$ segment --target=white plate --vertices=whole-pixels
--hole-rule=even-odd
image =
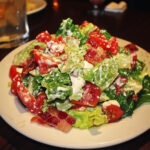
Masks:
[[[28,11],[27,10],[27,15],[30,15],[38,12],[42,10],[47,6],[47,2],[44,0],[32,0],[32,1],[35,5],[35,9]]]
[[[93,128],[89,130],[72,129],[69,133],[64,133],[60,131],[50,127],[46,127],[39,125],[35,123],[31,123],[30,121],[32,114],[26,111],[17,98],[10,93],[10,88],[8,87],[8,83],[10,80],[8,76],[9,68],[12,62],[13,56],[29,43],[28,43],[16,49],[7,55],[0,63],[0,72],[1,76],[0,85],[0,114],[3,119],[11,126],[19,132],[28,137],[35,140],[46,144],[60,147],[71,148],[100,148],[118,144],[129,140],[141,134],[146,131],[150,128],[150,117],[149,119],[150,111],[150,104],[145,104],[140,107],[133,113],[132,117],[128,117],[119,121],[115,123],[105,125],[97,128]],[[145,51],[139,47],[139,51],[138,54],[142,60],[143,60],[147,63],[149,68],[150,73],[150,54]],[[118,39],[119,43],[123,46],[127,44],[128,42],[124,40]]]

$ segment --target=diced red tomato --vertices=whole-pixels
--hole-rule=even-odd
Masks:
[[[106,50],[109,50],[110,46],[106,38],[102,33],[97,30],[95,30],[89,33],[89,38],[96,42],[98,45],[99,46]]]
[[[106,50],[112,54],[112,55],[116,55],[118,53],[119,49],[119,47],[117,41],[115,37],[113,37],[109,40],[107,40],[105,36],[100,32],[96,29],[96,30],[93,31],[89,33],[89,39],[91,39],[96,43],[97,43],[99,47],[101,47],[105,50]]]
[[[119,49],[118,42],[116,41],[116,37],[112,37],[109,41],[110,46],[110,50],[109,50],[112,55],[116,55],[118,53]]]
[[[36,50],[35,49],[33,53],[35,61],[39,66],[40,72],[41,74],[45,74],[48,73],[50,68],[53,67],[57,67],[57,65],[61,63],[60,60],[56,60],[56,58],[51,56],[47,54],[41,53],[40,51]]]
[[[104,109],[102,107],[103,112],[107,115],[108,119],[108,121],[109,123],[114,122],[120,119],[122,116],[124,112],[123,111],[121,108],[115,105],[112,104],[108,106]]]
[[[25,86],[21,83],[17,86],[17,91],[18,95],[22,102],[27,108],[32,109],[34,110],[35,108],[34,107],[36,103],[36,100]]]
[[[46,43],[50,41],[51,40],[51,36],[48,31],[44,31],[42,32],[36,36],[36,39],[37,41]]]
[[[13,64],[10,68],[9,72],[9,76],[11,79],[12,81],[14,77],[18,74],[19,74],[17,71],[18,66],[14,65]]]
[[[77,101],[73,100],[71,100],[72,103],[77,104],[83,106],[96,106],[98,103],[100,98],[101,92],[99,87],[98,86],[88,82],[84,85],[83,90],[84,90],[83,95],[81,99],[82,100]]]
[[[11,93],[17,96],[18,95],[17,92],[17,87],[21,82],[21,73],[17,72],[17,70],[18,66],[14,65],[13,64],[10,68],[9,73],[9,77],[10,77],[12,81],[11,86]]]
[[[92,39],[89,38],[87,41],[87,43],[88,43],[94,48],[98,48],[98,44]]]
[[[126,77],[122,76],[118,76],[114,83],[114,84],[116,91],[116,95],[120,94],[122,92],[121,88],[125,85],[128,80]]]
[[[17,74],[15,75],[17,76],[13,77],[11,85],[11,93],[17,96],[18,96],[17,90],[17,86],[20,85],[21,81],[21,74]]]

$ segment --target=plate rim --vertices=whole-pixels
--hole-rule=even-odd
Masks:
[[[45,0],[38,0],[37,3],[40,1],[42,2],[42,5],[39,7],[32,10],[26,12],[27,15],[31,15],[43,10],[45,7],[46,9],[47,3]]]

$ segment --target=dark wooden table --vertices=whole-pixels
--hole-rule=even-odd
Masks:
[[[150,42],[149,38],[150,34],[150,13],[149,9],[145,10],[139,8],[137,9],[133,7],[132,8],[128,7],[127,11],[121,14],[105,13],[97,17],[91,16],[87,13],[90,8],[91,10],[91,4],[86,0],[58,0],[58,7],[53,7],[53,0],[48,0],[48,6],[42,11],[32,15],[28,16],[28,20],[30,31],[30,35],[29,40],[34,39],[37,34],[43,30],[47,30],[51,33],[55,33],[57,30],[59,25],[62,20],[69,17],[73,19],[75,24],[81,24],[85,20],[92,22],[100,27],[108,30],[112,35],[125,39],[134,43],[142,47],[150,52]],[[55,147],[42,144],[32,140],[22,135],[13,129],[0,117],[0,149],[5,150],[32,150],[34,149],[39,150],[60,149]],[[137,137],[127,142],[111,147],[103,148],[105,150],[132,150],[150,150],[150,129],[148,131]],[[0,49],[0,61],[10,52],[14,49]]]

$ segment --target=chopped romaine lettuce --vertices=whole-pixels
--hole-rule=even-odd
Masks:
[[[104,91],[104,92],[109,98],[113,100],[114,98],[115,100],[116,94],[116,89],[113,83],[109,88]]]
[[[138,81],[131,78],[128,78],[128,80],[124,87],[124,90],[127,91],[133,90],[135,93],[136,95],[142,88],[142,84],[138,82]]]
[[[62,35],[60,36],[64,37],[68,36],[73,37],[75,37],[79,39],[80,41],[80,45],[86,44],[85,43],[88,38],[88,36],[82,33],[85,33],[85,30],[81,30],[80,32],[80,27],[79,25],[75,25],[71,22],[73,22],[72,19],[68,18],[68,19],[62,21],[62,23],[61,23],[59,28],[56,34],[56,36]],[[86,31],[87,33],[87,28]]]
[[[118,65],[119,70],[121,68],[129,68],[130,69],[131,68],[131,64],[133,60],[133,57],[130,55],[128,55],[124,53],[118,53],[118,54],[114,56],[114,58],[116,61]]]
[[[59,70],[60,68],[61,72],[66,73],[70,73],[77,69],[80,69],[84,67],[84,56],[86,53],[87,45],[85,45],[81,47],[66,47],[65,51],[66,49],[66,52],[67,60],[63,63],[60,65],[59,66]]]
[[[72,83],[71,82],[69,75],[70,74],[63,73],[62,74],[59,70],[55,69],[53,70],[48,74],[45,75],[43,79],[41,85],[42,83],[42,86],[46,88],[50,86],[52,86],[56,84],[60,84],[65,85]]]
[[[74,104],[70,103],[70,101],[68,100],[64,100],[66,101],[56,101],[55,104],[57,109],[61,111],[66,111],[70,109]]]
[[[127,68],[120,68],[122,69],[118,69],[118,72],[120,75],[126,77],[127,79],[129,75],[131,71],[131,70]]]
[[[109,58],[111,59],[106,59],[102,62],[97,65],[84,75],[84,79],[95,84],[100,87],[100,88],[102,91],[109,87],[118,75],[118,66],[116,62],[113,58]]]
[[[46,88],[46,92],[45,90],[46,96],[47,94],[48,101],[53,101],[57,99],[65,100],[66,98],[72,94],[72,87],[67,85],[72,82],[70,80],[69,74],[63,73],[62,73],[56,69],[55,69],[50,72],[50,73],[45,75],[41,83],[42,86]]]
[[[71,110],[67,111],[70,115],[76,118],[76,121],[74,125],[73,126],[77,128],[83,129],[87,129],[94,126],[98,126],[104,124],[108,122],[107,116],[102,113],[102,111],[98,105],[97,108],[96,106],[93,110],[92,108],[92,111],[88,110],[82,111],[75,110]]]
[[[22,83],[28,88],[31,94],[35,97],[38,95],[40,95],[38,94],[45,90],[43,88],[41,85],[41,84],[43,77],[41,76],[34,76],[28,75],[30,76],[26,76],[26,77],[22,79]]]
[[[47,96],[48,100],[49,101],[53,101],[57,99],[64,100],[69,96],[72,94],[72,88],[69,86],[58,84],[54,83],[56,84],[47,85],[49,86],[47,87],[45,92]]]
[[[143,89],[138,93],[138,96],[139,98],[136,104],[136,108],[140,106],[141,105],[146,102],[150,102],[150,76],[148,75],[146,76],[145,76],[142,82]]]
[[[133,79],[138,81],[141,82],[142,82],[142,80],[141,76],[140,76],[145,64],[141,61],[139,60],[138,59],[135,66],[130,74],[130,75]]]
[[[130,100],[130,96],[134,94],[134,91],[129,91],[121,93],[120,94],[116,96],[116,100],[119,102],[120,106],[124,112],[123,116],[121,117],[123,118],[129,116],[131,116],[135,108],[135,101],[131,99]]]

